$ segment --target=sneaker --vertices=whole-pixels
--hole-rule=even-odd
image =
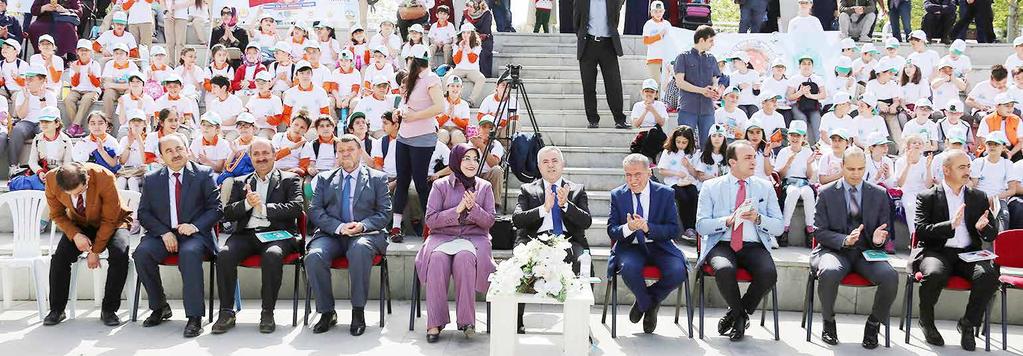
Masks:
[[[85,131],[80,125],[76,124],[71,124],[66,131],[68,135],[75,138],[84,136]]]

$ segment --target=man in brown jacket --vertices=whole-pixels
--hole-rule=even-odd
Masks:
[[[109,266],[100,318],[105,325],[115,326],[120,324],[117,313],[128,270],[129,233],[127,229],[131,214],[123,207],[116,187],[114,174],[102,167],[93,163],[70,162],[61,166],[46,177],[45,191],[51,220],[64,233],[51,257],[49,277],[50,289],[50,312],[44,319],[44,325],[56,325],[65,319],[65,309],[68,299],[71,268],[82,253],[87,253],[87,265],[91,270],[100,267],[100,254],[106,249]]]

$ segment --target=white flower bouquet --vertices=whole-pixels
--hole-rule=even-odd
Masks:
[[[513,251],[513,256],[499,264],[496,270],[489,278],[491,292],[495,294],[512,294],[516,293],[533,294],[554,298],[561,302],[565,301],[570,288],[582,288],[583,284],[576,277],[569,263],[565,262],[567,251],[571,246],[565,237],[545,234],[523,245],[516,246]]]

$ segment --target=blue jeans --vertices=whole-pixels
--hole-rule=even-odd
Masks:
[[[714,124],[714,113],[706,114],[701,114],[679,111],[677,120],[679,125],[686,125],[692,128],[697,129],[699,134],[698,139],[699,140],[697,146],[701,146],[707,139],[710,127]]]
[[[488,7],[492,10],[494,20],[498,32],[516,32],[512,25],[512,13],[510,7],[511,0],[487,0]]]
[[[763,0],[747,0],[746,3],[740,6],[740,12],[739,33],[759,33],[766,19],[767,6],[767,2]]]
[[[819,137],[821,119],[821,115],[820,111],[803,112],[797,108],[791,109],[793,120],[803,121],[807,123],[807,127],[808,141],[811,145],[816,144],[817,140],[823,139]]]
[[[901,42],[903,41],[902,33],[904,33],[907,41],[912,30],[911,21],[911,0],[902,0],[896,8],[890,8],[889,21],[891,22],[892,34],[895,38]]]

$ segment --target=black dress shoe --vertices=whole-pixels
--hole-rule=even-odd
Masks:
[[[655,303],[645,312],[643,322],[643,332],[649,334],[655,331],[657,324],[657,315],[659,308],[659,304]]]
[[[183,336],[186,338],[191,338],[196,337],[200,335],[202,330],[202,317],[188,317],[186,325],[183,332]]]
[[[522,335],[526,333],[524,326],[521,326],[521,325],[517,327],[517,334]]]
[[[865,325],[863,341],[862,342],[862,346],[867,349],[874,349],[879,346],[878,341],[878,336],[881,323],[874,320],[872,316],[867,318],[868,319]]]
[[[932,345],[939,346],[944,346],[944,341],[941,335],[933,323],[933,320],[927,320],[920,318],[922,319],[918,319],[919,326],[922,328],[924,333],[926,342]]]
[[[618,129],[629,129],[630,127],[629,125],[623,122],[620,122],[615,124],[615,128]]]
[[[427,333],[426,335],[426,339],[428,343],[435,343],[439,341],[439,331],[437,334],[433,334]]]
[[[150,327],[160,325],[164,321],[172,317],[172,313],[171,309],[168,304],[162,307],[152,311],[150,315],[143,321],[143,327]]]
[[[599,127],[599,123],[595,122],[589,122],[587,128],[592,129],[600,128]]]
[[[66,315],[64,311],[52,311],[47,315],[46,315],[43,321],[43,325],[47,326],[51,326],[56,325],[66,319]]]
[[[749,326],[749,317],[743,311],[739,311],[737,316],[734,317],[735,320],[730,337],[729,336],[730,341],[736,342],[741,341],[744,337],[745,331]]]
[[[788,231],[785,231],[778,239],[778,243],[779,247],[788,247],[789,245],[788,235]]]
[[[234,312],[230,310],[222,310],[219,315],[218,319],[214,324],[211,329],[211,334],[221,334],[226,333],[230,329],[234,327],[236,323],[236,317]]]
[[[719,321],[718,326],[718,331],[719,335],[729,335],[734,325],[734,318],[732,314],[732,311],[728,311]]]
[[[824,323],[822,335],[822,340],[826,343],[830,345],[837,345],[838,343],[837,330],[836,323],[833,319],[832,321],[824,320]]]
[[[259,332],[266,334],[273,333],[276,328],[276,324],[274,318],[273,311],[265,310],[261,312],[261,316],[259,324]]]
[[[630,309],[629,316],[629,320],[633,323],[637,323],[641,321],[643,317],[644,313],[639,309],[638,302],[634,302]]]
[[[121,323],[119,318],[115,312],[111,312],[103,311],[101,314],[100,319],[103,324],[107,326],[111,326],[111,327],[120,325]]]
[[[366,325],[364,315],[364,311],[361,309],[353,309],[352,314],[352,321],[350,327],[350,334],[353,336],[358,336],[362,335],[365,331]]]
[[[337,316],[335,311],[329,311],[321,314],[319,321],[315,324],[313,328],[313,332],[317,334],[326,332],[333,326],[337,324]]]
[[[957,329],[961,334],[961,346],[964,350],[969,351],[974,351],[976,347],[975,333],[974,326],[970,325],[965,319],[960,319],[957,325]]]

